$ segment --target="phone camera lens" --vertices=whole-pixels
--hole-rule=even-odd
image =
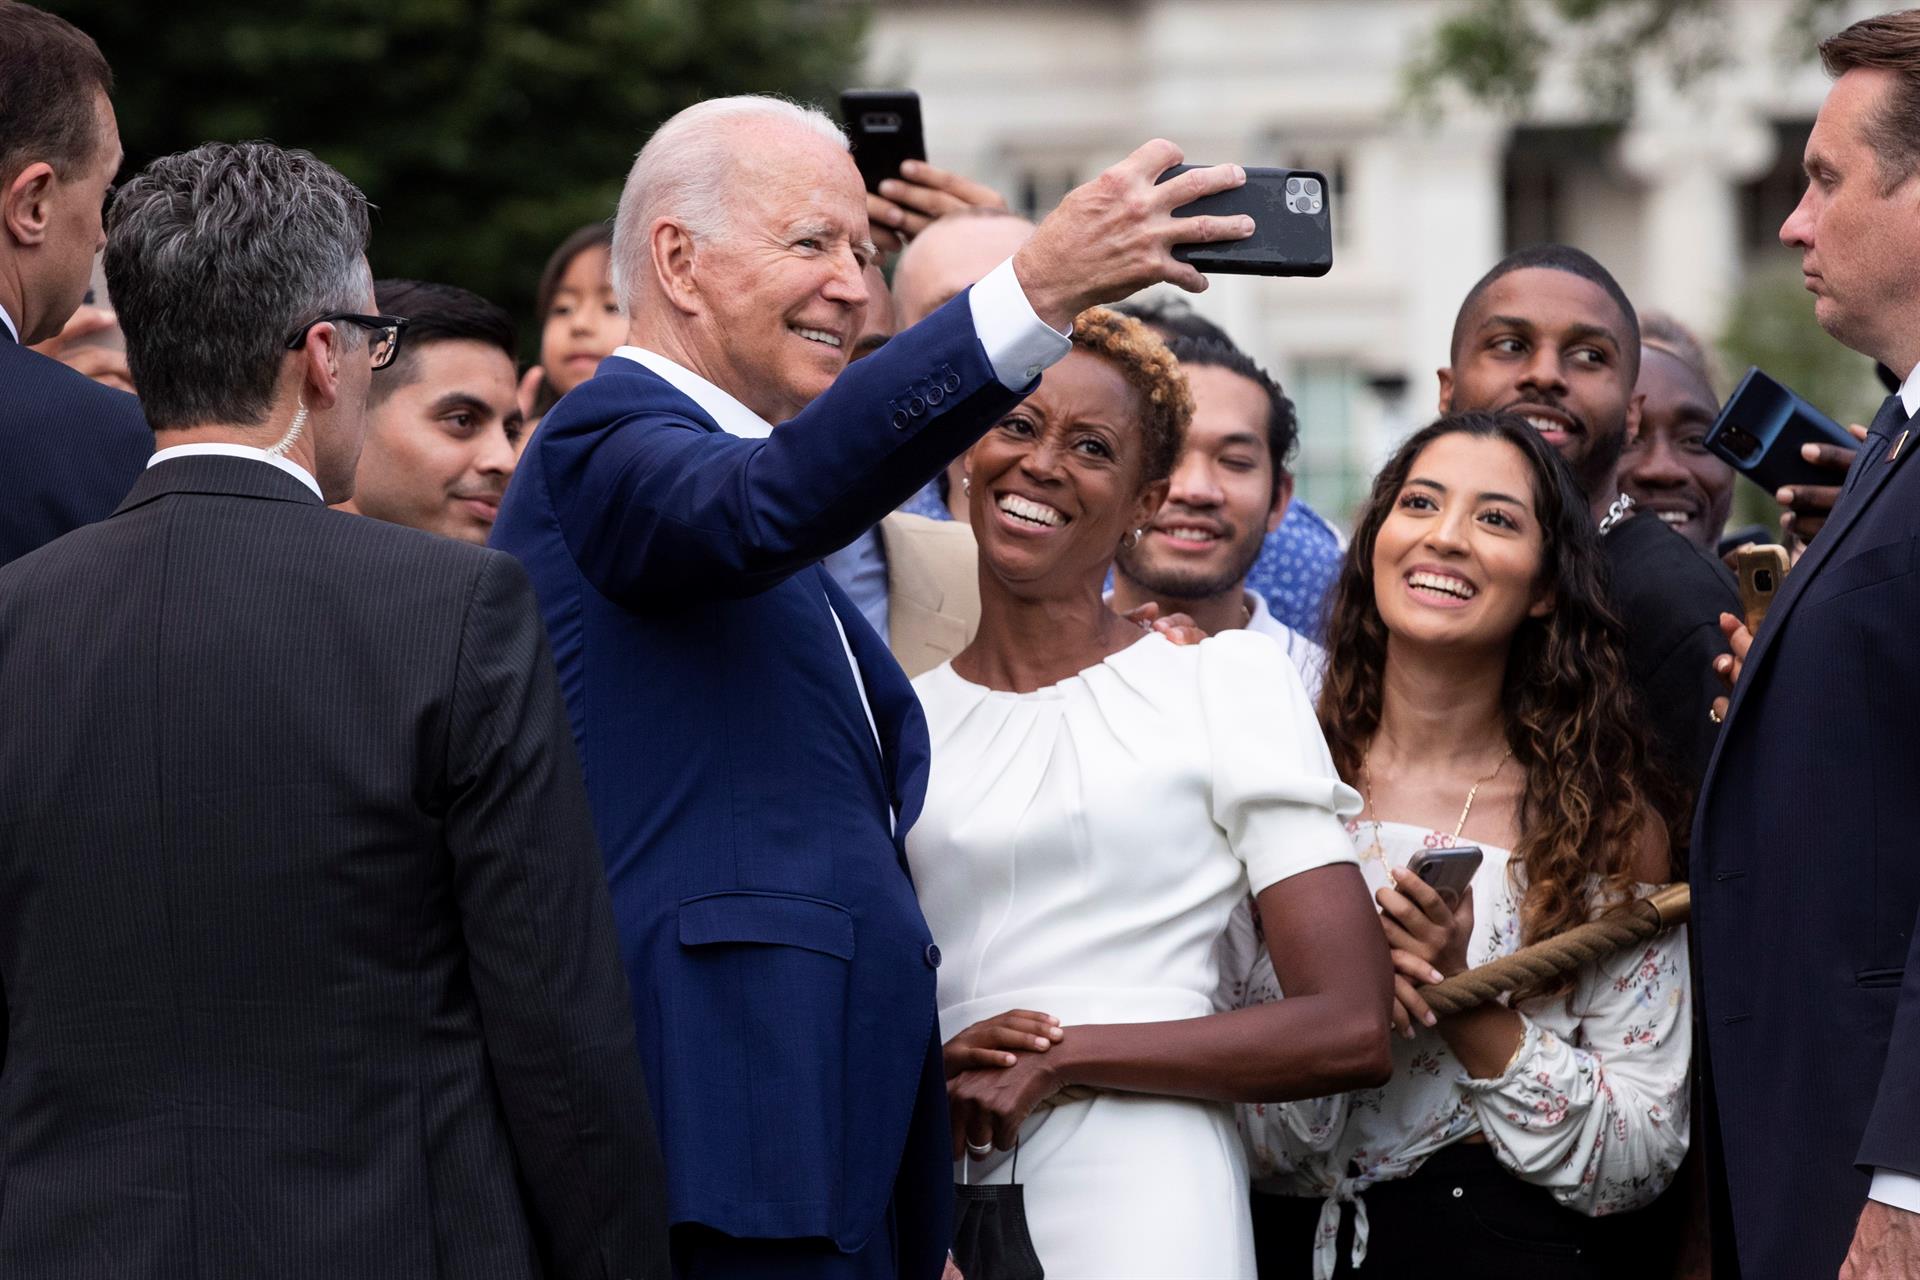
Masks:
[[[1317,179],[1307,178],[1302,181],[1302,189],[1304,193],[1317,203],[1322,193],[1321,183]]]
[[[1301,194],[1303,187],[1302,180],[1296,176],[1288,179],[1285,189],[1288,195],[1297,195]]]
[[[1754,586],[1757,591],[1763,593],[1771,593],[1775,590],[1774,576],[1770,570],[1760,569],[1754,573]]]

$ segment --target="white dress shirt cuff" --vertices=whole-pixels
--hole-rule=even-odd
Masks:
[[[1870,1185],[1869,1199],[1910,1212],[1920,1213],[1920,1177],[1894,1170],[1876,1169]]]
[[[972,287],[968,296],[973,324],[997,380],[1012,391],[1024,391],[1044,370],[1066,356],[1071,350],[1070,334],[1058,332],[1038,317],[1023,291],[1010,258]]]

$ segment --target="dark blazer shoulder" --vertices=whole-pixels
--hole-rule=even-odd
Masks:
[[[145,435],[149,454],[151,450],[151,434],[136,396],[98,383],[59,361],[12,342],[0,341],[0,371],[9,386],[9,395],[0,399],[0,419],[26,420],[37,409],[56,401],[63,410],[87,415],[91,420],[117,428],[136,428]]]

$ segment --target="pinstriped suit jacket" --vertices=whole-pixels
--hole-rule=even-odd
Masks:
[[[518,564],[500,554],[328,509],[292,477],[249,459],[193,456],[147,470],[119,511],[0,570],[0,967],[13,1037],[0,1082],[0,1276],[328,1278],[664,1276],[663,1186],[608,902],[572,743],[530,589]]]

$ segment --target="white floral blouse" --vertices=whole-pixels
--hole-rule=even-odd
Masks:
[[[1472,1133],[1484,1134],[1496,1159],[1519,1179],[1546,1188],[1563,1206],[1593,1217],[1645,1206],[1667,1188],[1688,1146],[1689,993],[1685,931],[1674,930],[1586,971],[1570,993],[1521,1001],[1524,1038],[1503,1074],[1486,1080],[1468,1077],[1436,1029],[1418,1028],[1414,1040],[1393,1036],[1394,1074],[1386,1086],[1301,1102],[1237,1107],[1255,1186],[1265,1192],[1324,1199],[1315,1245],[1315,1280],[1332,1275],[1341,1204],[1355,1206],[1354,1267],[1364,1260],[1369,1227],[1362,1194],[1371,1184],[1411,1175],[1431,1153]],[[1476,922],[1467,953],[1470,966],[1511,953],[1519,947],[1518,893],[1507,873],[1509,852],[1481,844],[1485,859],[1473,885]],[[1388,885],[1389,866],[1404,866],[1416,851],[1457,843],[1444,832],[1393,823],[1348,822],[1370,890]],[[1281,998],[1270,959],[1250,909],[1236,914],[1226,941],[1228,973],[1249,975],[1221,997],[1228,1008]]]

